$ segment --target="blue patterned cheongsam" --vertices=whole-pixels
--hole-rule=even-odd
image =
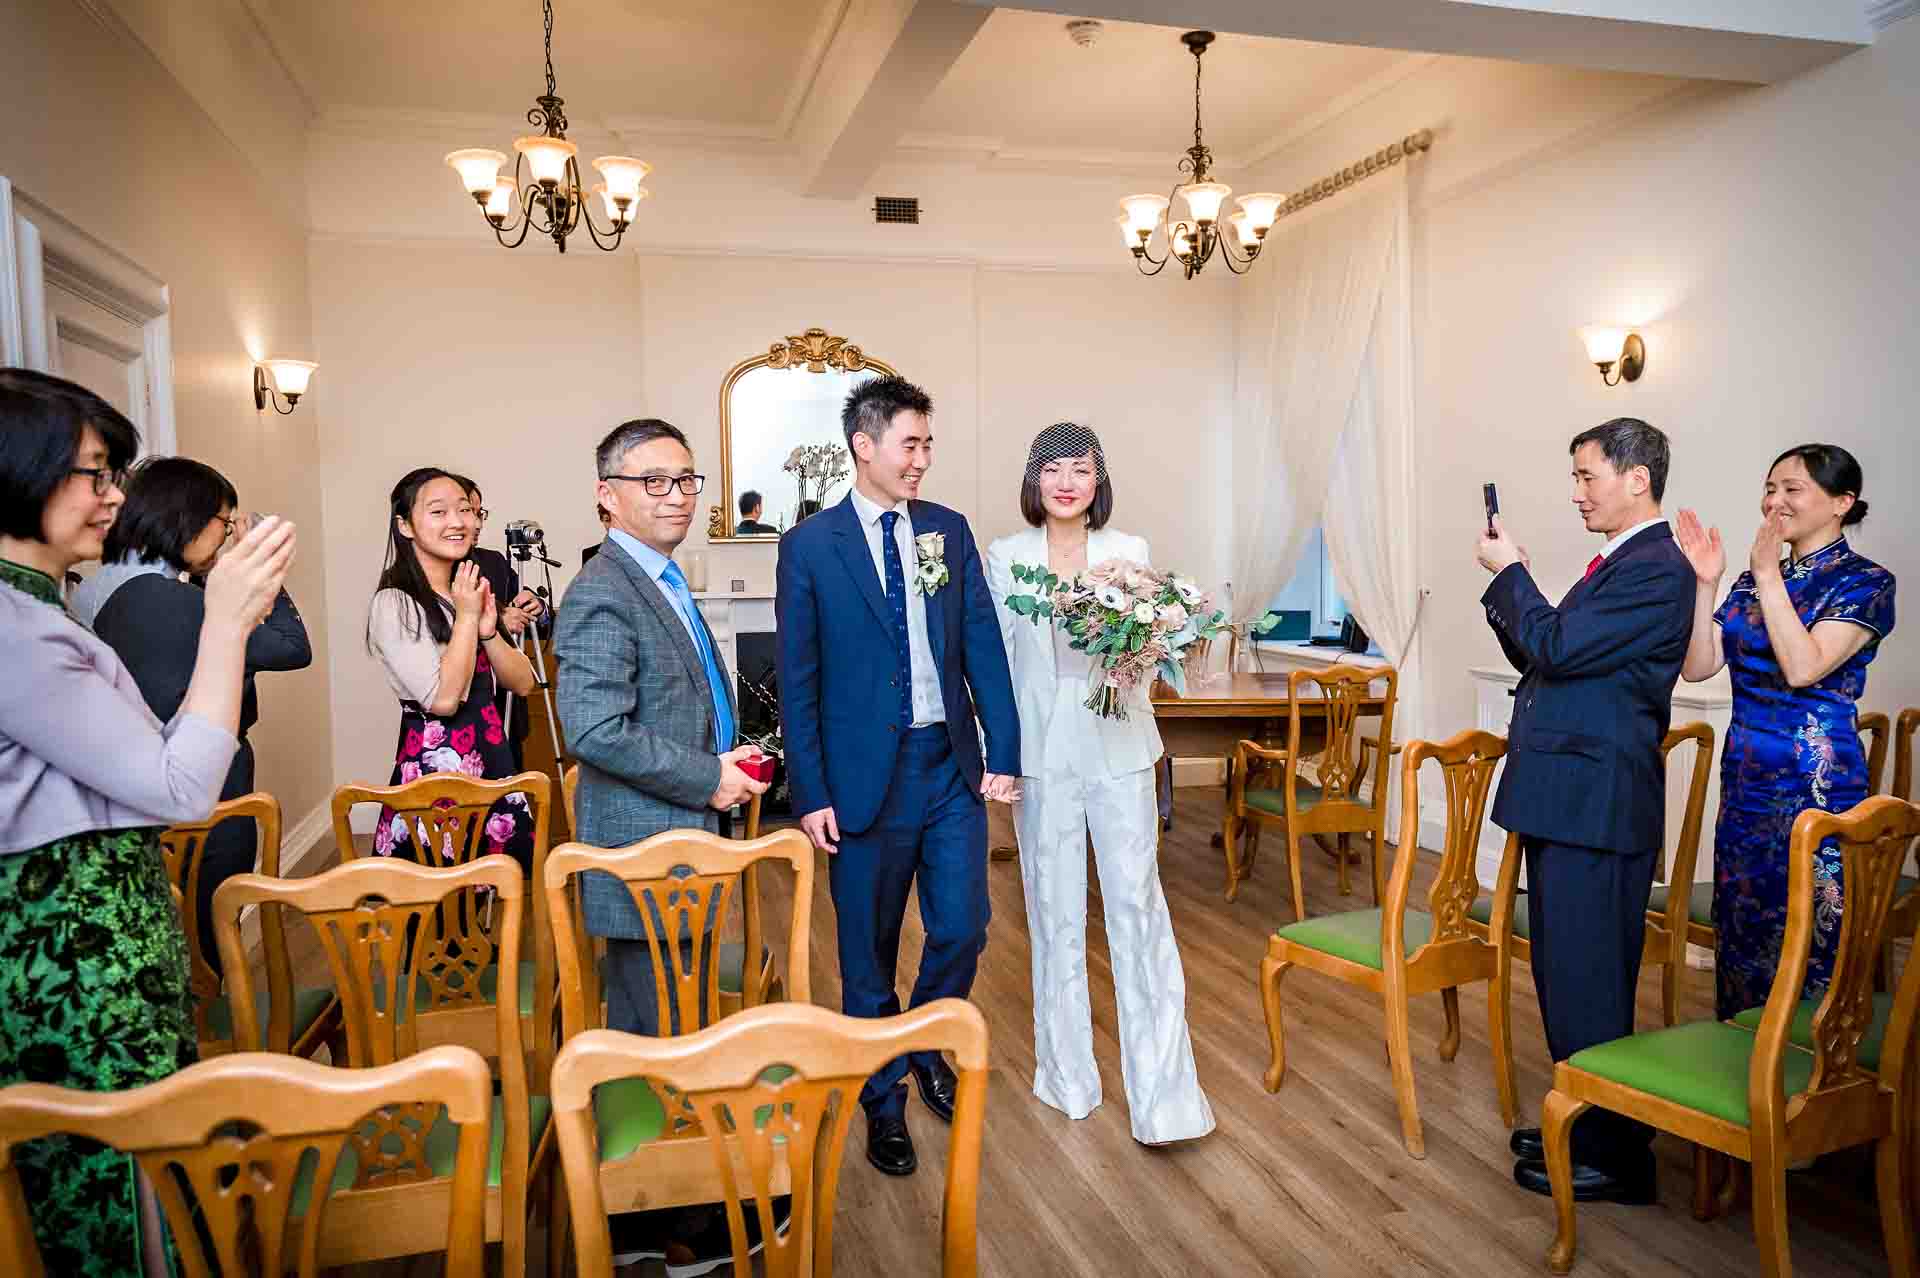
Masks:
[[[1854,552],[1844,537],[1782,568],[1785,587],[1803,625],[1836,620],[1862,625],[1873,635],[1860,651],[1811,687],[1793,688],[1786,681],[1771,646],[1751,572],[1742,573],[1717,613],[1733,691],[1731,722],[1722,758],[1720,810],[1715,835],[1716,1014],[1721,1020],[1766,1003],[1779,960],[1787,917],[1789,836],[1794,820],[1808,807],[1842,813],[1867,798],[1867,765],[1856,725],[1856,704],[1864,692],[1866,668],[1894,624],[1895,577],[1887,570]],[[1819,997],[1828,986],[1840,931],[1841,863],[1837,850],[1828,844],[1817,859],[1815,927],[1803,997]]]

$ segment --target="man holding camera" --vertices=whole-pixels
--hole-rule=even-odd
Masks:
[[[1530,575],[1528,558],[1493,514],[1478,547],[1478,561],[1495,575],[1481,602],[1502,649],[1522,677],[1515,694],[1504,774],[1492,813],[1495,824],[1522,837],[1527,875],[1531,965],[1551,1055],[1557,1062],[1596,1044],[1631,1035],[1649,891],[1664,842],[1665,778],[1659,746],[1669,726],[1671,697],[1688,644],[1695,583],[1659,507],[1670,463],[1667,437],[1644,421],[1620,417],[1573,439],[1573,499],[1587,530],[1606,538],[1582,578],[1555,607],[1546,601]],[[1656,1199],[1650,1127],[1597,1107],[1578,1119],[1571,1134],[1575,1198],[1646,1205]],[[1551,1195],[1539,1129],[1514,1132],[1515,1182],[1535,1193]]]

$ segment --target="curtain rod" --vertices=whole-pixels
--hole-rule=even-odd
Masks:
[[[1421,129],[1367,156],[1362,160],[1312,184],[1289,196],[1276,213],[1276,221],[1311,205],[1396,164],[1418,152],[1428,151],[1433,141],[1432,129]]]

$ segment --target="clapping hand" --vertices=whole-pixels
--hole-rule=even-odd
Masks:
[[[258,521],[217,560],[205,579],[205,618],[249,630],[270,612],[294,556],[296,542],[294,525],[273,515]]]
[[[1720,533],[1717,527],[1704,527],[1694,510],[1682,508],[1674,521],[1673,529],[1676,542],[1692,567],[1697,580],[1703,585],[1716,586],[1724,574],[1726,561]]]
[[[1781,553],[1785,543],[1786,515],[1764,517],[1755,537],[1751,552],[1750,566],[1756,582],[1779,579],[1781,575]]]
[[[1493,534],[1489,535],[1483,532],[1478,542],[1477,553],[1478,562],[1489,571],[1497,574],[1515,563],[1530,565],[1530,560],[1524,548],[1515,543],[1505,529],[1503,519],[1496,514],[1492,519]]]

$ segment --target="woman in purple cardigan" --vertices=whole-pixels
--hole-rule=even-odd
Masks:
[[[163,726],[114,652],[67,613],[61,583],[72,566],[98,557],[123,500],[122,484],[139,441],[133,424],[105,401],[71,382],[25,370],[0,368],[0,648],[8,654],[9,672],[0,683],[0,967],[9,984],[0,1008],[0,1085],[29,1080],[88,1090],[118,1090],[156,1081],[193,1060],[194,1048],[186,944],[161,862],[156,834],[169,824],[202,819],[211,811],[235,753],[247,636],[272,607],[294,552],[293,525],[269,518],[252,530],[208,573],[196,664],[178,713]],[[17,1149],[15,1159],[34,1217],[35,1235],[48,1272],[81,1275],[140,1274],[142,1249],[128,1158],[98,1146],[50,1139]]]

